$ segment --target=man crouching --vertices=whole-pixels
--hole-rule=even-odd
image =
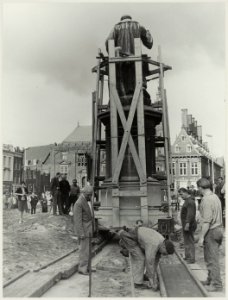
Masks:
[[[158,279],[157,270],[158,265],[161,255],[168,255],[174,253],[174,247],[173,243],[169,240],[165,239],[161,234],[154,230],[150,228],[144,227],[137,227],[134,229],[124,230],[120,230],[118,234],[120,238],[120,245],[128,250],[131,255],[130,255],[134,280],[135,288],[151,288],[155,291],[159,289],[159,283]],[[150,284],[148,287],[143,284],[144,273],[146,267],[146,274],[148,277]]]

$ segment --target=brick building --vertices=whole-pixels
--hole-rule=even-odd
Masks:
[[[3,192],[14,192],[15,190],[18,186],[23,178],[23,156],[24,150],[19,148],[20,147],[15,147],[12,145],[3,144],[3,161],[2,165],[3,169]]]
[[[215,179],[221,176],[221,172],[223,167],[216,161],[216,158],[212,157],[208,147],[207,143],[203,142],[202,137],[202,126],[198,126],[196,120],[190,115],[188,115],[187,109],[182,109],[182,127],[179,134],[176,139],[172,146],[172,168],[174,183],[174,188],[178,189],[181,187],[187,187],[193,184],[196,188],[196,183],[199,178],[208,176],[212,177],[212,169],[214,172],[214,177]],[[211,167],[213,162],[213,168]]]
[[[48,190],[50,187],[50,179],[58,172],[66,175],[69,182],[71,183],[74,178],[76,178],[80,187],[84,186],[88,179],[88,172],[91,162],[90,155],[91,157],[92,139],[92,126],[82,126],[78,125],[60,144],[53,144],[42,146],[32,147],[25,149],[25,160],[24,169],[25,179],[28,185],[38,190]],[[43,180],[42,184],[39,182]]]

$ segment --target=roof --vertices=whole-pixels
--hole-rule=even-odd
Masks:
[[[85,142],[92,141],[92,126],[90,125],[84,126],[80,126],[78,125],[63,141],[63,143],[81,142]]]
[[[49,144],[49,145],[40,146],[30,147],[26,149],[25,159],[27,160],[31,160],[35,159],[40,161],[38,162],[44,162],[47,157],[48,156],[50,152],[52,147],[53,147],[53,144]]]
[[[190,135],[189,136],[184,128],[182,128],[172,147],[172,155],[175,156],[175,155],[179,156],[180,154],[183,155],[194,155],[201,156],[201,154],[198,150],[198,147],[196,147]],[[180,151],[177,153],[176,154],[175,147],[177,144],[180,148]],[[186,147],[188,145],[190,145],[192,148],[190,152],[187,152]],[[186,137],[185,138],[182,142],[182,136]]]
[[[188,134],[184,128],[182,128],[172,147],[172,155],[173,157],[180,156],[196,155],[202,157],[206,157],[206,158],[211,160],[213,159],[214,163],[221,167],[222,167],[222,165],[220,161],[216,161],[218,160],[214,157],[212,158],[212,156],[208,149],[203,145],[195,138],[191,135]],[[186,152],[186,146],[188,144],[193,147],[190,153]],[[177,143],[180,148],[180,152],[176,153],[175,151],[175,147]],[[183,136],[183,134],[186,138],[183,143],[181,140],[181,136]]]

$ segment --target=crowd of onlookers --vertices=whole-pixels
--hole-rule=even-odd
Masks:
[[[65,176],[66,175],[61,175],[58,172],[55,177],[51,181],[51,190],[38,194],[34,191],[29,191],[24,181],[21,184],[14,193],[4,192],[3,195],[3,209],[13,209],[17,208],[20,212],[20,219],[19,223],[22,223],[23,221],[24,212],[36,214],[38,208],[38,210],[43,213],[47,213],[48,212],[57,215],[57,207],[58,209],[58,215],[68,215],[72,211],[74,203],[75,203],[80,193],[80,189],[75,178],[73,181],[71,186]]]

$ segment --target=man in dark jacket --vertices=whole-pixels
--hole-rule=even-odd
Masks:
[[[79,198],[74,205],[73,219],[74,223],[74,230],[80,241],[79,257],[79,261],[78,272],[84,275],[89,275],[88,269],[89,257],[89,236],[93,234],[93,214],[91,204],[91,199],[93,192],[93,187],[89,186],[85,186]]]
[[[195,263],[195,255],[194,234],[194,230],[195,232],[197,226],[196,219],[196,206],[194,198],[189,194],[188,190],[184,188],[180,188],[178,192],[184,201],[184,203],[181,210],[181,220],[183,233],[185,250],[185,259],[187,263],[192,264],[190,263]]]
[[[224,185],[224,182],[222,177],[220,177],[217,179],[217,183],[215,189],[215,194],[217,195],[221,202],[222,210],[223,211],[225,207],[225,203],[224,194],[221,193],[221,191]]]
[[[153,44],[153,40],[151,35],[149,31],[147,30],[137,22],[132,20],[131,16],[125,15],[121,17],[120,22],[116,24],[110,33],[105,43],[107,52],[108,52],[108,41],[113,39],[115,47],[120,47],[120,54],[125,56],[134,55],[134,38],[140,38],[143,44],[149,49],[151,49]],[[135,64],[132,62],[125,62],[117,64],[116,70],[117,82],[117,88],[121,101],[123,105],[129,104],[128,98],[132,98],[135,88]],[[145,104],[151,104],[150,95],[146,91],[146,81],[145,78],[143,83],[144,91],[144,100]]]
[[[80,194],[80,189],[78,185],[77,184],[77,180],[75,179],[73,179],[72,184],[70,188],[69,206],[68,209],[69,211],[72,204],[74,207],[74,205],[78,198]]]
[[[58,206],[59,214],[62,215],[63,215],[62,207],[61,204],[60,191],[59,184],[60,174],[61,173],[57,172],[55,177],[53,178],[52,178],[50,186],[51,187],[51,191],[53,198],[53,215],[56,215],[57,213],[57,204]]]
[[[70,204],[69,206],[69,201],[70,185],[67,179],[66,180],[66,175],[64,175],[63,174],[62,179],[59,183],[60,190],[61,196],[61,201],[62,209],[64,214],[69,214],[69,210]]]

